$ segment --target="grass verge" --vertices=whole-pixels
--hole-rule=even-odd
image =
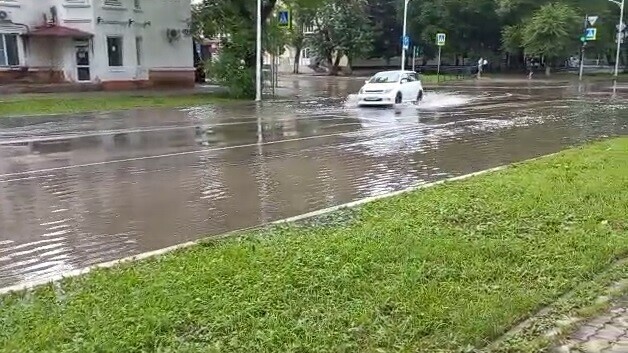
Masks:
[[[587,281],[580,283],[571,291],[567,293],[532,317],[523,322],[508,333],[488,346],[473,352],[480,353],[517,353],[540,352],[552,352],[552,346],[556,345],[559,339],[563,338],[593,317],[609,309],[613,301],[628,294],[628,279],[626,275],[628,271],[628,259],[623,259],[614,264],[591,281]]]
[[[623,137],[564,152],[559,155],[517,165],[503,171],[371,203],[352,212],[327,215],[322,221],[290,225],[247,233],[237,238],[215,241],[150,260],[102,270],[29,291],[0,296],[0,349],[6,352],[92,352],[96,351],[229,352],[457,352],[485,346],[510,328],[580,284],[592,281],[619,259],[628,256],[628,139]]]
[[[422,84],[426,84],[430,85],[439,83],[443,83],[453,81],[461,81],[469,78],[469,76],[465,77],[449,74],[441,74],[439,79],[438,75],[430,73],[431,74],[422,74],[421,76],[421,80]]]
[[[217,94],[201,93],[197,94],[165,95],[158,94],[152,95],[132,95],[110,94],[104,93],[87,93],[83,95],[46,95],[26,96],[7,100],[0,102],[0,117],[31,115],[54,114],[120,110],[151,107],[184,107],[231,101],[233,100]]]

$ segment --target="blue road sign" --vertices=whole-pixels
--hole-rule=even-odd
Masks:
[[[586,28],[585,33],[585,40],[588,41],[595,41],[596,39],[597,29],[595,28]]]
[[[405,36],[404,38],[403,36],[403,45],[404,49],[408,49],[410,45],[410,40],[409,36]]]
[[[282,10],[278,12],[278,22],[280,27],[286,27],[290,25],[290,16],[289,11],[283,10]]]

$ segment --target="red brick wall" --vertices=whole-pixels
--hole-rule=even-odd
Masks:
[[[118,81],[105,81],[101,82],[101,86],[103,90],[108,91],[118,91],[133,90],[140,89],[151,88],[151,83],[146,80],[122,80]]]
[[[195,72],[192,70],[149,70],[149,81],[151,82],[151,86],[157,88],[190,88],[194,87],[195,83]]]
[[[30,83],[40,84],[57,83],[61,83],[65,81],[64,73],[60,70],[43,69],[39,70],[32,70],[16,68],[17,69],[4,70],[0,70],[0,84]]]

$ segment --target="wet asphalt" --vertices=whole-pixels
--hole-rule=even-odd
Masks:
[[[354,94],[362,80],[315,78],[287,81],[292,97],[266,102],[259,106],[249,102],[178,109],[154,109],[74,115],[0,119],[0,287],[49,278],[64,272],[197,239],[257,225],[364,198],[552,153],[588,141],[628,133],[628,89],[613,90],[605,83],[583,86],[557,82],[483,82],[451,85],[429,90],[420,106],[407,105],[396,109],[357,109]]]

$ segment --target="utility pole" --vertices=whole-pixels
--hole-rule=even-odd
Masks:
[[[438,57],[437,75],[437,83],[440,83],[440,76],[441,60],[442,46],[439,46]]]
[[[257,0],[256,36],[256,96],[255,100],[259,103],[262,99],[262,17],[262,0]]]
[[[582,81],[584,68],[584,60],[586,43],[586,32],[588,25],[588,14],[586,14],[584,20],[584,28],[583,35],[581,39],[582,42],[580,59],[579,78],[580,81]]]
[[[405,39],[407,35],[407,17],[408,5],[410,0],[404,0],[404,14],[403,23],[402,46],[401,67],[401,71],[405,71],[406,50],[405,43]]]
[[[608,0],[616,4],[620,7],[620,14],[619,23],[617,27],[617,46],[616,59],[614,73],[614,77],[617,78],[618,76],[620,56],[621,49],[622,35],[624,28],[624,24],[623,20],[625,5],[625,0],[622,0],[621,2],[613,0]]]
[[[417,48],[415,45],[413,48],[412,66],[412,70],[414,73],[415,69],[415,65],[417,52]]]

